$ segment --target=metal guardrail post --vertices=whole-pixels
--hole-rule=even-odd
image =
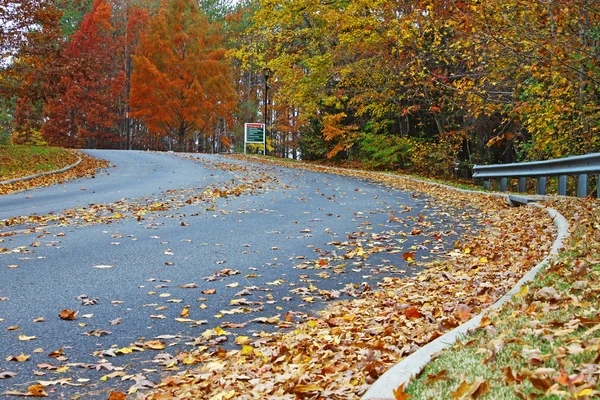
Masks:
[[[566,196],[567,194],[567,176],[565,175],[561,175],[558,179],[558,195]]]
[[[484,190],[488,190],[489,191],[491,187],[491,181],[489,179],[485,179],[487,180],[484,180],[483,185],[484,183]]]
[[[582,198],[587,196],[587,174],[582,174],[578,176],[577,189],[577,197]]]
[[[599,176],[593,181],[597,182],[600,178],[600,152],[582,155],[549,160],[506,164],[488,165],[473,165],[473,178],[479,178],[484,180],[484,186],[487,191],[490,187],[490,179],[500,179],[500,191],[507,191],[509,179],[518,179],[518,192],[526,193],[526,179],[531,178],[537,178],[537,194],[544,195],[547,191],[547,177],[558,177],[558,195],[567,196],[567,176],[577,176],[577,196],[584,197],[588,195],[588,175]],[[597,183],[597,195],[600,199],[600,183]]]
[[[544,195],[546,194],[547,178],[545,177],[540,177],[538,178],[537,193],[539,195]]]
[[[520,179],[519,177],[518,187],[518,191],[522,193],[526,192],[526,179],[525,177],[521,177]]]

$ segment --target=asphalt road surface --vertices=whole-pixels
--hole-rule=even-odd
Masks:
[[[51,398],[107,399],[110,390],[144,392],[173,366],[173,356],[196,346],[240,348],[232,342],[240,335],[251,336],[264,330],[283,329],[326,306],[327,302],[350,299],[387,276],[412,276],[426,262],[450,249],[459,232],[472,228],[468,211],[439,208],[432,199],[391,189],[380,184],[341,176],[244,162],[221,156],[123,151],[88,151],[91,155],[111,161],[113,166],[91,178],[0,197],[0,249],[0,394],[10,391],[26,393],[29,386],[42,381]],[[61,319],[58,314],[68,308],[75,319]]]

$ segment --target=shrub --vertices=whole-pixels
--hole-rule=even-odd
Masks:
[[[410,138],[378,134],[368,133],[363,135],[363,139],[361,142],[361,158],[364,166],[368,168],[379,169],[406,169],[410,167],[412,163],[414,148],[414,144]]]

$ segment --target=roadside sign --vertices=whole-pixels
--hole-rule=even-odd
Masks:
[[[249,143],[261,143],[265,147],[263,151],[266,152],[266,144],[265,137],[266,139],[265,124],[263,123],[245,123],[245,132],[244,136],[245,140],[244,147],[244,151],[246,154],[246,145]]]

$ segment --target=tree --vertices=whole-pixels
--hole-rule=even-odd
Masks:
[[[117,55],[118,39],[114,34],[114,29],[111,22],[112,14],[111,5],[104,0],[95,0],[91,12],[85,15],[79,30],[75,34],[63,53],[64,65],[62,78],[57,85],[58,96],[46,103],[45,112],[48,119],[43,128],[44,135],[50,143],[75,147],[114,147],[120,139],[113,129],[118,121],[118,104],[123,92],[125,77]]]
[[[212,23],[203,15],[196,2],[191,0],[162,1],[160,9],[149,21],[148,28],[141,40],[138,53],[133,57],[134,65],[132,80],[131,104],[133,116],[142,120],[147,124],[151,133],[163,137],[176,140],[179,150],[183,152],[186,148],[186,142],[194,133],[204,134],[207,127],[213,125],[217,118],[229,116],[235,105],[235,98],[227,67],[222,61],[225,55],[219,25]]]
[[[34,136],[38,136],[43,122],[42,105],[53,94],[46,86],[60,76],[58,62],[63,40],[60,24],[61,11],[56,8],[53,2],[48,0],[28,1],[20,1],[0,0],[0,69],[2,73],[0,80],[0,95],[13,104],[11,123],[14,130],[13,135],[16,143],[30,143]]]

